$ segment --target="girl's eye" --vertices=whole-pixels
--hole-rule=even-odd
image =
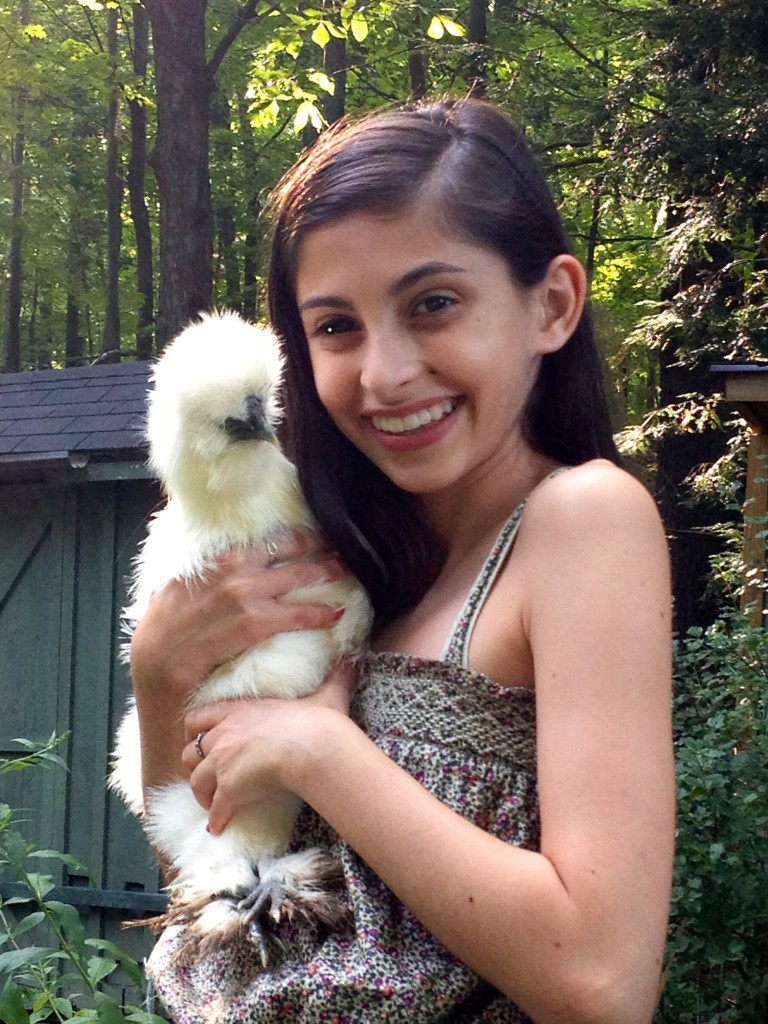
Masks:
[[[344,316],[338,316],[321,323],[315,328],[314,332],[315,336],[322,338],[352,332],[358,329],[357,322],[350,317]]]
[[[415,313],[425,313],[429,314],[442,312],[456,304],[456,300],[452,296],[440,293],[436,293],[427,296],[419,301],[415,307]]]

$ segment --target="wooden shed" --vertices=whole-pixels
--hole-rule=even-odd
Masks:
[[[750,427],[746,492],[744,558],[746,584],[741,607],[748,615],[754,625],[768,625],[768,595],[766,591],[766,532],[768,528],[768,415],[768,365],[727,364],[711,366],[711,372],[720,377],[722,392],[726,401],[733,405]]]
[[[151,944],[145,930],[119,931],[122,919],[162,908],[158,870],[139,826],[105,787],[111,741],[129,689],[128,672],[120,660],[120,610],[125,601],[125,579],[148,515],[161,498],[144,465],[143,423],[149,372],[146,361],[122,364],[0,375],[0,743],[2,757],[19,754],[13,738],[43,739],[54,733],[71,733],[61,751],[70,770],[26,770],[1,777],[0,800],[27,811],[24,834],[40,848],[68,852],[88,867],[96,882],[53,861],[49,869],[60,886],[56,897],[79,907],[91,933],[118,940],[124,948],[139,959]],[[0,894],[16,894],[16,884],[2,878]]]

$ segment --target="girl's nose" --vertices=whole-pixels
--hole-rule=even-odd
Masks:
[[[360,376],[361,386],[370,394],[385,400],[396,394],[419,375],[421,365],[418,348],[403,332],[393,329],[369,332],[364,348]]]

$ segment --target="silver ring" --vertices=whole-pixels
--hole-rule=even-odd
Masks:
[[[265,542],[265,547],[268,558],[268,565],[270,565],[276,561],[278,548],[275,541],[271,539],[267,539]]]
[[[203,739],[207,733],[206,731],[201,731],[196,735],[194,742],[194,746],[197,753],[200,759],[204,759],[205,755],[201,745]]]

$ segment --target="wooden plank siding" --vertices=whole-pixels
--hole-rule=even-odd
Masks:
[[[78,905],[90,935],[109,938],[141,961],[153,942],[145,929],[122,930],[121,922],[138,914],[125,907],[136,902],[156,911],[161,904],[158,869],[138,824],[105,786],[111,743],[130,686],[126,667],[120,661],[120,610],[125,602],[125,580],[148,514],[160,499],[157,486],[149,480],[58,481],[0,484],[0,756],[19,754],[12,738],[44,739],[54,732],[72,734],[61,752],[70,771],[29,769],[0,778],[0,800],[25,811],[24,835],[39,848],[68,852],[87,866],[96,883],[55,861],[40,863],[62,889],[58,896]],[[6,878],[2,885],[7,895],[13,888]]]
[[[740,608],[754,626],[768,626],[768,593],[766,589],[766,524],[765,517],[768,512],[768,365],[742,364],[713,365],[710,370],[719,377],[725,400],[732,405],[746,421],[750,430],[744,512],[744,544],[743,551],[744,585]]]
[[[764,433],[753,433],[749,440],[747,476],[744,511],[745,520],[743,557],[745,582],[741,605],[742,609],[754,626],[768,625],[765,614],[768,610],[766,588],[766,538],[768,507],[768,436]]]

